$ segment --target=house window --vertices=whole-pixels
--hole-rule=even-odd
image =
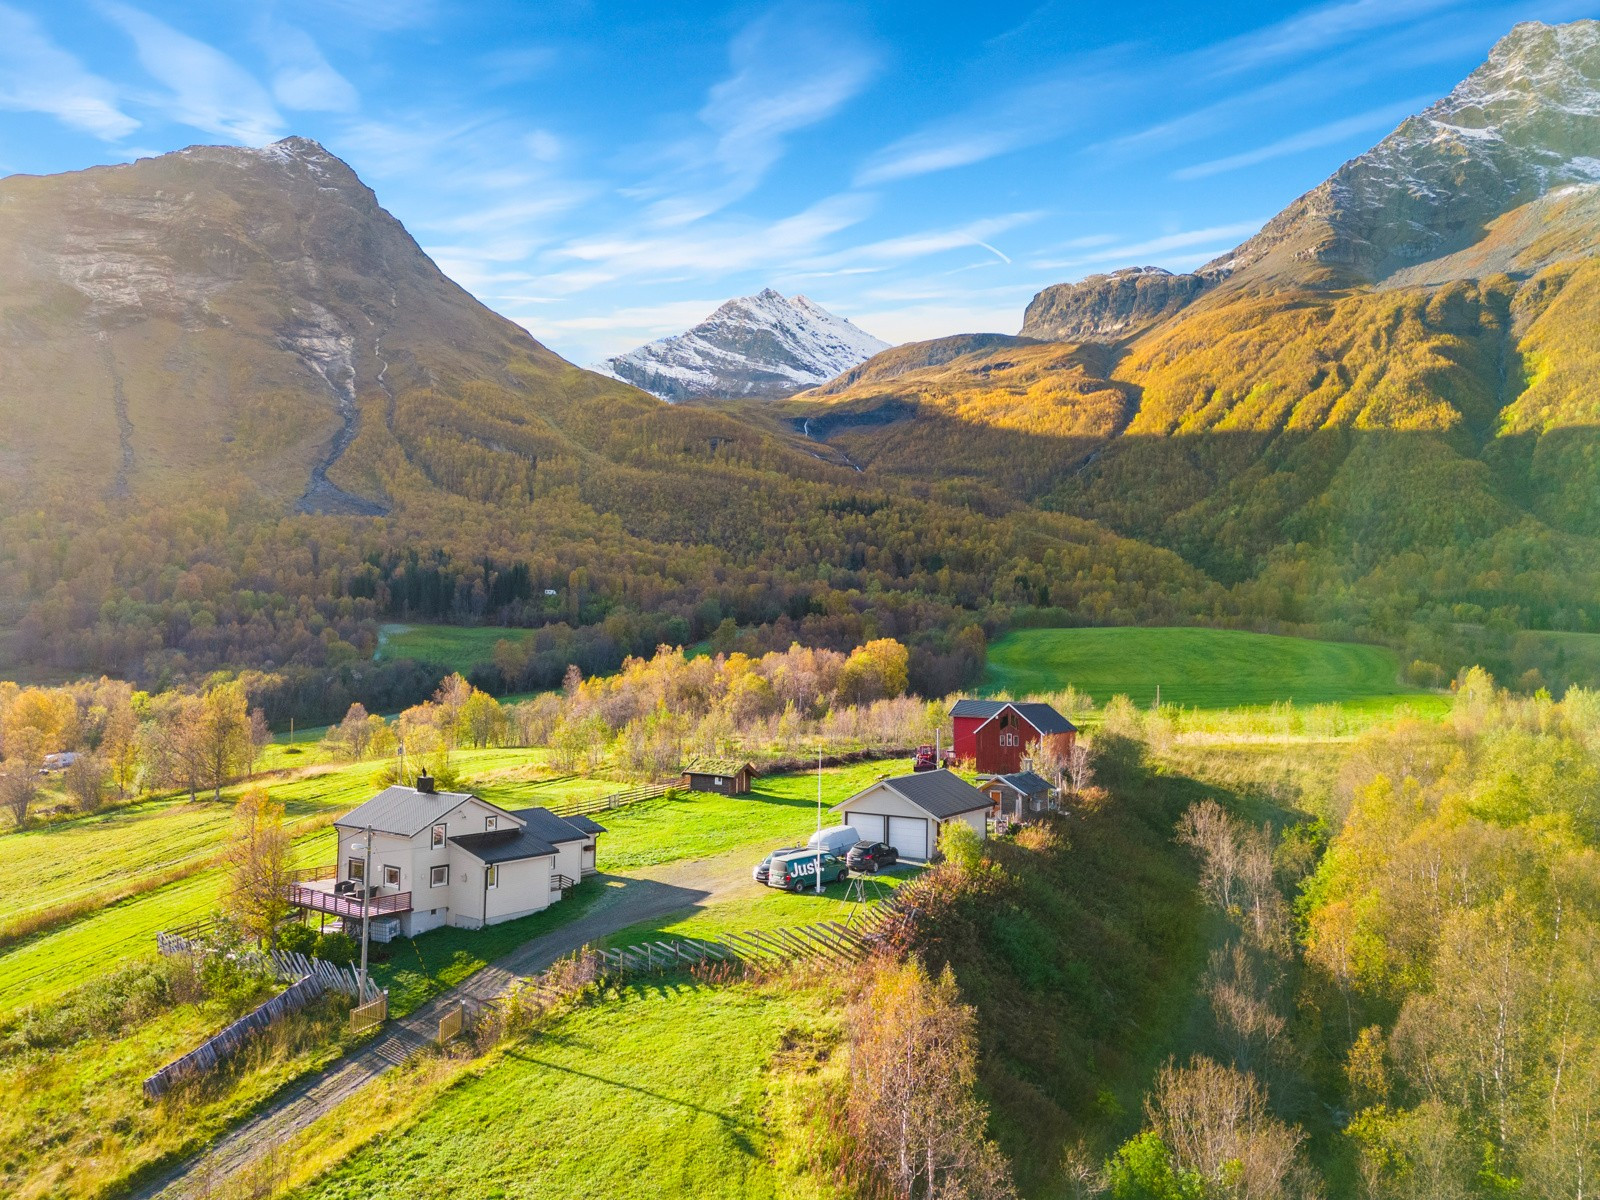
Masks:
[[[401,870],[398,866],[386,865],[384,868],[384,885],[398,888],[401,884]]]
[[[351,857],[347,862],[347,870],[346,875],[349,880],[360,882],[364,882],[364,868],[365,864],[363,858]]]
[[[723,778],[719,776],[713,776],[713,782],[714,786],[723,786]]]
[[[447,828],[446,824],[440,823],[432,826],[431,841],[431,848],[436,850],[444,847],[446,838]]]
[[[486,867],[485,876],[485,886],[490,889],[497,888],[498,884],[498,865],[492,864]]]
[[[430,887],[439,887],[448,885],[449,880],[448,865],[438,865],[431,868],[430,877]]]
[[[497,816],[490,815],[485,817],[485,831],[494,831],[497,827]]]

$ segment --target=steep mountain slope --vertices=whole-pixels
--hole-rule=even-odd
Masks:
[[[0,478],[43,490],[69,475],[118,496],[238,478],[309,511],[375,513],[391,504],[381,478],[353,478],[346,458],[359,437],[391,434],[402,392],[447,381],[495,380],[533,398],[552,399],[573,381],[573,368],[446,279],[345,164],[308,139],[292,138],[261,149],[198,147],[129,164],[49,177],[11,176],[0,185]],[[624,408],[649,403],[631,390],[603,384]]]
[[[663,399],[678,401],[700,397],[781,397],[825,381],[887,349],[889,345],[801,296],[786,298],[769,288],[754,296],[727,301],[702,323],[681,334],[661,339],[595,365],[594,370],[633,384]]]
[[[1409,283],[1462,276],[1417,271],[1417,266],[1461,251],[1481,240],[1492,221],[1566,186],[1588,188],[1600,179],[1600,22],[1585,20],[1555,27],[1533,22],[1518,25],[1494,47],[1486,63],[1443,98],[1288,207],[1236,250],[1202,268],[1202,274],[1319,284],[1380,281],[1401,271]]]

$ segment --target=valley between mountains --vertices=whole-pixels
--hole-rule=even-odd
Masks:
[[[61,175],[0,177],[0,802],[0,1194],[45,1198],[790,1197],[854,1200],[1579,1200],[1600,1171],[1600,378],[1600,20],[1516,24],[1468,76],[1218,258],[1182,274],[1139,262],[1043,287],[1007,327],[893,345],[808,297],[768,288],[723,302],[691,328],[581,368],[451,280],[335,150],[308,138],[185,149]]]

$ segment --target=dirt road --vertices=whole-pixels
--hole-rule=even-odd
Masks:
[[[404,1062],[433,1041],[440,1017],[461,1000],[490,1000],[504,993],[516,978],[539,973],[561,957],[631,925],[729,897],[755,885],[750,880],[751,850],[743,848],[710,858],[670,864],[617,875],[601,875],[607,891],[580,918],[533,939],[405,1017],[391,1022],[377,1038],[308,1080],[279,1096],[270,1106],[224,1136],[200,1154],[176,1166],[131,1195],[138,1200],[186,1200],[205,1195],[250,1166],[258,1158],[346,1102],[394,1066]]]

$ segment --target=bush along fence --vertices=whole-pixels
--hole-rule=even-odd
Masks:
[[[144,1095],[150,1100],[158,1100],[181,1080],[213,1069],[244,1046],[250,1037],[305,1007],[323,995],[326,987],[317,976],[307,975],[245,1016],[234,1022],[195,1049],[163,1067],[143,1082]]]
[[[361,994],[359,973],[355,967],[336,964],[296,952],[275,949],[268,952],[254,951],[230,951],[230,957],[245,969],[271,975],[283,981],[294,981],[306,976],[317,977],[326,988],[339,991],[362,1004],[370,1004],[384,993],[370,978],[366,982],[365,995]],[[162,955],[208,955],[222,952],[197,937],[175,932],[157,932],[157,948]]]

